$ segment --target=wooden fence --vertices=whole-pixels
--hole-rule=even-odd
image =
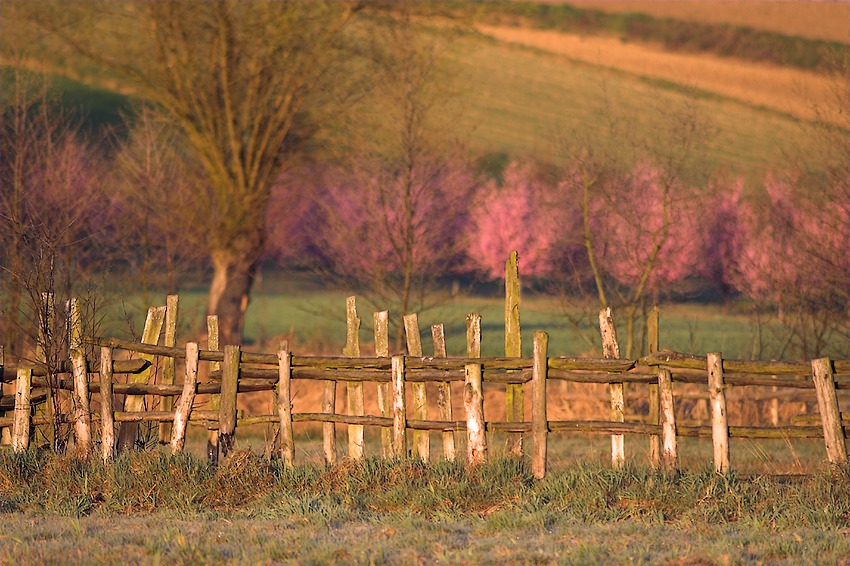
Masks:
[[[209,456],[214,459],[231,455],[238,427],[268,422],[279,427],[279,455],[290,467],[295,461],[294,423],[323,423],[323,454],[329,465],[336,462],[336,425],[347,425],[348,457],[364,458],[364,426],[381,428],[381,456],[430,458],[431,433],[439,434],[445,459],[457,459],[459,447],[465,445],[465,459],[473,466],[487,459],[487,431],[509,433],[511,453],[529,454],[535,478],[546,475],[548,436],[553,433],[586,432],[612,435],[612,464],[617,468],[625,463],[624,434],[648,436],[652,466],[664,469],[678,469],[678,437],[712,438],[714,468],[722,474],[730,468],[729,438],[823,438],[829,463],[848,466],[844,429],[836,390],[850,389],[850,361],[822,359],[805,362],[769,362],[724,360],[718,352],[701,356],[657,350],[657,310],[650,317],[650,355],[639,359],[620,359],[611,310],[599,313],[604,358],[573,358],[549,356],[547,333],[534,332],[533,356],[481,357],[481,317],[474,313],[467,316],[467,350],[464,357],[447,357],[442,324],[431,327],[435,356],[424,356],[416,314],[404,317],[408,355],[389,355],[388,312],[374,313],[375,357],[360,356],[360,321],[353,296],[347,300],[347,340],[343,357],[297,356],[284,343],[276,353],[251,353],[231,344],[218,348],[216,317],[208,318],[209,342],[207,350],[192,342],[175,347],[177,297],[169,297],[167,306],[150,309],[141,343],[109,338],[91,338],[88,342],[100,349],[98,358],[87,359],[80,344],[72,343],[67,359],[50,381],[43,363],[26,367],[0,366],[0,381],[16,383],[14,395],[0,397],[0,409],[13,414],[0,418],[0,427],[11,427],[12,450],[27,451],[34,426],[50,424],[50,414],[37,414],[33,408],[49,396],[44,392],[51,381],[56,391],[68,391],[73,401],[59,419],[73,425],[75,450],[82,459],[93,453],[98,436],[103,459],[134,446],[139,422],[160,422],[159,437],[175,453],[184,450],[187,423],[196,423],[209,429]],[[819,415],[792,426],[730,426],[727,420],[727,392],[742,387],[765,387],[794,391],[815,390]],[[547,419],[547,406],[558,398],[547,385],[555,381],[606,384],[610,395],[610,419],[596,421]],[[676,423],[674,384],[696,384],[706,388],[710,404],[710,426]],[[322,413],[295,413],[292,409],[292,380],[317,380],[324,383]],[[241,415],[236,406],[240,392],[276,391],[276,410],[273,414]],[[503,421],[485,420],[483,388],[486,383],[504,386],[507,418]],[[625,385],[630,397],[647,398],[649,409],[642,422],[625,422]],[[506,306],[506,347],[509,351],[519,332],[518,310],[509,289]],[[377,414],[365,414],[363,384],[377,383]],[[451,383],[463,383],[463,416],[454,416]],[[345,413],[336,412],[338,384],[345,383],[348,403]],[[144,411],[144,396],[163,398],[158,411]],[[523,415],[525,383],[531,391],[531,418]],[[142,359],[116,360],[116,351],[136,352]],[[427,407],[435,401],[441,418],[429,421]],[[186,368],[182,384],[175,383],[177,360]],[[437,400],[427,398],[427,383],[437,383]],[[211,395],[205,408],[194,401],[199,394]],[[199,383],[200,367],[205,363],[209,379]],[[161,368],[157,384],[151,381],[152,366]],[[100,411],[91,412],[93,395],[98,395]],[[127,374],[126,383],[115,380],[118,374]],[[123,410],[114,402],[123,395]],[[530,440],[530,446],[523,450],[523,440]]]

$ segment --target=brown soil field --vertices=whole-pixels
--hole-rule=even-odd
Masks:
[[[682,54],[666,52],[649,46],[625,43],[615,38],[583,36],[552,31],[482,25],[478,28],[483,34],[504,42],[536,49],[601,67],[609,68],[647,78],[673,82],[682,86],[712,93],[756,107],[761,107],[807,120],[813,119],[819,110],[833,122],[841,121],[841,108],[837,107],[835,97],[840,85],[832,78],[801,70],[733,60],[707,55]]]
[[[788,35],[850,43],[850,3],[843,1],[821,1],[709,0],[569,0],[569,4],[611,13],[640,12],[653,16],[709,23],[726,23],[782,33]]]

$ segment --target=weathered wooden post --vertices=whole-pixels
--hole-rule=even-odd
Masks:
[[[291,352],[287,349],[281,349],[278,353],[279,372],[278,389],[278,412],[280,423],[281,444],[280,449],[282,458],[286,467],[291,468],[294,464],[295,455],[292,413],[291,380]]]
[[[151,307],[148,312],[141,342],[147,344],[157,344],[164,321],[166,310],[166,306],[160,307]],[[139,426],[137,422],[125,422],[120,425],[119,430],[118,450],[123,451],[129,450],[134,447]],[[138,412],[143,410],[145,401],[144,395],[127,395],[124,402],[124,412]],[[141,358],[151,363],[150,367],[139,373],[130,376],[130,383],[138,383],[145,384],[149,381],[154,360],[154,356],[149,354],[142,354]]]
[[[660,402],[662,434],[662,460],[664,468],[669,471],[674,471],[678,470],[678,459],[677,436],[674,404],[671,372],[666,369],[659,369],[658,374],[659,398]]]
[[[392,357],[392,382],[393,438],[393,449],[395,458],[404,458],[408,456],[407,451],[407,444],[406,431],[407,425],[405,391],[405,363],[403,355],[397,355]]]
[[[103,461],[108,462],[114,457],[115,449],[114,408],[113,385],[113,353],[111,348],[102,346],[100,356],[100,370],[99,379],[101,403],[101,444]]]
[[[89,458],[92,449],[91,426],[91,417],[89,399],[88,368],[84,350],[79,347],[75,347],[70,350],[70,354],[74,387],[73,395],[74,415],[75,449],[77,458],[85,460]]]
[[[408,352],[411,357],[423,357],[420,333],[417,314],[413,313],[403,317]],[[417,420],[428,420],[428,404],[426,384],[422,382],[412,382],[413,396],[413,418]],[[413,430],[413,440],[418,455],[424,462],[428,462],[430,458],[430,435],[428,430]]]
[[[486,462],[487,448],[483,404],[482,375],[482,365],[475,363],[465,364],[464,404],[467,428],[467,462],[473,466]]]
[[[505,357],[522,357],[522,347],[519,304],[520,298],[520,284],[518,270],[518,258],[517,251],[512,251],[506,263],[506,292],[505,315]],[[524,418],[524,394],[522,384],[507,384],[506,389],[506,420],[510,422],[522,422]],[[513,456],[522,457],[522,433],[508,433],[508,452]]]
[[[466,329],[467,357],[472,358],[481,358],[481,315],[478,313],[471,313],[467,315],[466,322]]]
[[[717,473],[724,474],[728,472],[730,463],[729,431],[727,417],[727,407],[721,353],[709,353],[707,357],[708,383],[711,411],[712,433],[714,460],[714,468]]]
[[[346,298],[346,310],[347,332],[346,344],[343,351],[343,355],[350,358],[360,358],[360,350],[359,332],[361,320],[356,311],[356,297],[351,296]],[[349,415],[364,416],[364,387],[362,382],[347,382],[347,411]],[[356,460],[362,459],[364,452],[364,425],[348,425],[348,450],[350,458]]]
[[[219,337],[218,315],[207,315],[207,324],[208,350],[213,351],[219,351],[220,348]],[[214,464],[218,462],[220,448],[219,447],[219,431],[211,429],[208,431],[207,448],[207,455],[208,461]],[[220,394],[210,394],[209,401],[209,407],[211,411],[220,411]],[[217,362],[210,362],[209,367],[210,372],[216,372],[221,370],[221,363]]]
[[[544,479],[547,465],[548,427],[546,400],[546,389],[548,369],[548,343],[549,337],[547,333],[542,331],[534,332],[532,380],[532,427],[533,439],[532,472],[536,479]]]
[[[609,307],[599,312],[599,324],[602,338],[604,358],[618,359],[620,354],[618,341],[611,308]],[[611,421],[620,423],[624,422],[624,387],[622,382],[609,384],[609,389],[611,408]],[[612,463],[614,468],[621,469],[625,462],[624,443],[624,435],[620,434],[611,435],[612,443]]]
[[[227,345],[224,349],[224,358],[222,366],[221,397],[219,415],[219,441],[222,455],[226,458],[230,456],[234,449],[234,442],[237,414],[237,399],[239,372],[239,367],[241,359],[241,351],[239,345]]]
[[[11,431],[10,427],[0,427],[0,445],[11,445],[12,439]],[[5,372],[5,355],[4,346],[0,344],[0,372]],[[0,395],[4,394],[3,393],[4,384],[0,382]],[[10,413],[6,412],[2,414],[6,416]]]
[[[197,343],[189,342],[186,346],[185,370],[186,374],[180,402],[175,412],[170,441],[171,449],[173,455],[183,451],[185,444],[186,431],[193,406],[197,388],[199,361],[199,347]]]
[[[648,352],[650,355],[658,352],[660,343],[659,336],[659,310],[655,305],[649,313],[647,321],[648,341]],[[658,384],[657,383],[648,384],[649,407],[649,411],[648,419],[650,424],[655,425],[660,424],[660,404]],[[649,446],[650,466],[654,469],[660,468],[661,464],[661,442],[660,435],[649,435]]]
[[[49,356],[53,356],[53,363],[57,359],[60,342],[55,335],[56,327],[55,294],[51,292],[42,292],[38,315],[38,327],[36,341],[35,361],[50,369]],[[35,411],[35,417],[47,417],[49,424],[34,426],[34,437],[43,436],[51,447],[55,450],[63,451],[57,444],[56,429],[54,420],[57,414],[62,413],[63,400],[60,398],[65,394],[57,386],[58,375],[48,371],[47,380],[47,397],[45,402],[36,406]],[[76,308],[76,299],[72,299],[67,303],[68,310],[66,322],[69,333],[64,337],[73,341],[81,336],[79,314]]]
[[[323,434],[323,450],[326,464],[330,466],[335,465],[337,461],[336,432],[335,423],[331,422],[324,422],[322,426]],[[335,415],[336,397],[336,388],[337,382],[333,380],[325,380],[323,389],[322,412],[329,415]]]
[[[389,357],[389,311],[382,311],[373,313],[375,351],[377,357],[385,358]],[[391,382],[382,382],[377,385],[378,408],[382,417],[388,418],[392,416],[392,404]],[[393,457],[393,427],[381,427],[382,458],[389,458]]]
[[[453,420],[451,382],[442,382],[437,385],[438,389],[437,403],[441,420],[449,422]],[[447,353],[446,344],[443,324],[436,324],[431,326],[435,358],[447,358]],[[442,435],[444,455],[447,461],[454,461],[456,457],[455,438],[455,433],[452,431],[444,431]]]
[[[176,344],[176,332],[178,317],[178,311],[179,295],[167,295],[166,300],[166,310],[164,324],[163,345],[167,347],[174,347]],[[165,356],[162,361],[162,370],[160,378],[161,383],[171,385],[175,383],[175,359],[170,356]],[[162,421],[159,425],[159,444],[165,444],[172,441],[171,427],[171,423]],[[171,411],[173,407],[173,398],[167,396],[162,398],[162,411]]]
[[[835,386],[834,375],[831,360],[827,358],[820,358],[812,361],[812,372],[824,434],[825,445],[829,462],[833,465],[844,467],[848,467],[848,457],[841,417]]]
[[[21,453],[26,452],[29,447],[31,427],[31,400],[32,368],[19,368],[17,372],[14,414],[14,422],[12,438],[12,445],[14,453]]]

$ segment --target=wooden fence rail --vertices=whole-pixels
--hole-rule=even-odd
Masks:
[[[296,463],[294,423],[322,423],[324,461],[333,465],[337,458],[337,424],[347,427],[347,457],[357,460],[367,455],[363,427],[380,427],[380,456],[432,460],[431,433],[439,434],[445,459],[453,460],[465,449],[468,465],[478,465],[488,459],[488,433],[507,434],[509,454],[530,457],[534,478],[546,476],[550,434],[575,432],[611,435],[612,466],[621,467],[628,457],[624,434],[648,436],[652,466],[672,471],[678,467],[678,437],[712,438],[714,470],[724,474],[733,467],[730,438],[824,438],[826,458],[834,465],[847,467],[846,426],[839,407],[838,392],[850,390],[850,360],[817,359],[809,362],[726,360],[718,352],[703,356],[658,350],[657,310],[651,325],[650,354],[638,359],[620,359],[612,311],[602,311],[599,318],[604,357],[598,359],[550,356],[546,332],[535,331],[531,357],[521,357],[516,280],[509,278],[506,300],[506,356],[481,358],[481,317],[475,313],[468,315],[465,357],[447,357],[443,325],[430,327],[435,356],[424,356],[417,315],[404,316],[408,355],[389,355],[387,311],[374,313],[375,357],[361,357],[360,321],[354,296],[346,301],[347,338],[342,357],[295,355],[285,343],[274,353],[245,352],[238,346],[218,344],[216,317],[208,318],[209,341],[207,350],[192,342],[178,347],[175,335],[178,297],[168,296],[167,305],[150,309],[141,342],[93,336],[83,343],[76,338],[66,360],[51,369],[44,363],[4,365],[0,356],[0,383],[15,383],[14,395],[0,396],[0,417],[0,428],[11,428],[11,448],[18,452],[29,450],[33,427],[57,422],[73,426],[76,454],[87,459],[99,440],[103,460],[136,446],[139,422],[159,423],[156,438],[174,453],[184,450],[187,427],[191,424],[208,428],[207,454],[213,461],[234,453],[238,428],[261,423],[278,427],[277,453],[288,467]],[[799,402],[799,394],[815,395],[819,417],[804,415],[794,425],[742,426],[728,423],[729,392],[744,387],[770,387],[770,394],[759,393],[749,397]],[[561,381],[608,386],[609,420],[551,420],[549,407],[575,393],[560,396],[550,384]],[[686,394],[710,400],[710,425],[677,422],[677,384],[693,384]],[[293,412],[293,382],[298,380],[319,382],[323,392],[321,412]],[[246,415],[236,407],[240,393],[274,391],[273,414]],[[58,415],[33,410],[49,397],[44,391],[69,391],[74,404]],[[505,396],[505,421],[485,420],[484,389],[502,391]],[[377,415],[366,414],[364,382],[377,383]],[[648,410],[636,420],[625,415],[629,401],[645,400]],[[344,414],[337,411],[336,394],[339,383],[345,383],[348,402]],[[452,382],[462,385],[462,399],[452,400]],[[529,419],[524,413],[525,383],[531,397]],[[145,409],[145,399],[160,398],[157,411]],[[437,398],[429,400],[426,385],[436,384]],[[130,353],[140,359],[115,359],[118,352]],[[96,350],[98,357],[83,355],[83,345]],[[209,395],[207,407],[198,404],[197,395]],[[183,379],[175,379],[178,362],[184,369]],[[453,404],[463,408],[463,415],[453,414]],[[514,256],[507,270],[516,269]]]

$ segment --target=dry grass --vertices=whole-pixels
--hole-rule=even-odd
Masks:
[[[481,25],[478,29],[483,33],[500,41],[537,49],[601,67],[610,68],[639,76],[673,82],[688,87],[717,94],[751,106],[765,108],[807,120],[815,118],[818,109],[825,109],[829,119],[837,122],[841,119],[833,104],[836,81],[828,77],[800,70],[724,59],[715,56],[671,53],[648,46],[625,43],[615,38],[603,37],[585,37],[552,31]]]
[[[779,1],[749,0],[602,0],[570,0],[569,4],[611,13],[640,12],[653,16],[706,23],[725,23],[814,39],[850,42],[850,4],[843,1]]]

